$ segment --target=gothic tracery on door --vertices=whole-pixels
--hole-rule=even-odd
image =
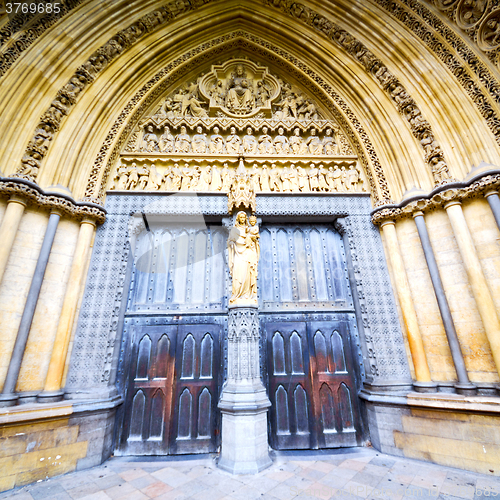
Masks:
[[[125,333],[131,346],[127,371],[124,421],[117,452],[124,454],[175,454],[213,452],[219,444],[220,423],[217,406],[222,380],[224,319],[227,315],[228,272],[224,257],[226,234],[221,226],[199,227],[171,225],[167,227],[153,227],[138,237],[125,321]],[[304,449],[360,445],[361,440],[359,415],[350,339],[355,318],[344,259],[342,240],[331,225],[301,225],[271,224],[261,226],[261,256],[259,270],[259,308],[261,320],[261,334],[267,344],[267,365],[262,372],[272,404],[270,415],[270,443],[276,449]],[[315,313],[319,311],[329,320],[320,320]]]

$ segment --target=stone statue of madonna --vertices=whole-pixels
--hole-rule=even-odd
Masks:
[[[247,216],[245,212],[239,211],[236,217],[235,225],[231,229],[227,242],[229,259],[229,268],[232,279],[232,294],[229,303],[230,305],[253,306],[257,305],[257,272],[260,250],[258,228],[255,216],[250,216],[250,227],[247,223]]]

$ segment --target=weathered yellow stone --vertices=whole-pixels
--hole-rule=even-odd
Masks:
[[[77,459],[85,457],[88,443],[85,441],[76,443],[26,453],[0,459],[0,470],[7,475],[17,474],[19,473],[49,468],[53,467],[57,467],[61,464],[75,463]]]
[[[45,430],[49,430],[58,429],[62,427],[67,427],[69,424],[69,418],[64,418],[62,419],[52,419],[34,423],[15,425],[8,426],[4,426],[0,427],[0,438],[14,436],[19,435],[17,436],[25,435],[36,432],[40,432]]]
[[[447,421],[461,421],[466,422],[470,421],[470,415],[466,413],[453,413],[445,411],[440,411],[424,410],[416,408],[412,408],[411,413],[413,416],[428,419],[441,419]]]
[[[23,435],[21,436],[15,436],[4,438],[0,438],[0,458],[14,455],[24,453],[26,450],[27,440],[32,437],[27,435]]]
[[[11,475],[7,476],[4,476],[0,477],[0,492],[8,490],[14,488],[16,484],[16,475]]]

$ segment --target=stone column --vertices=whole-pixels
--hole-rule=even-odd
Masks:
[[[27,204],[27,202],[17,194],[10,197],[0,228],[0,283],[1,283],[15,238],[19,225],[21,219]]]
[[[272,464],[269,454],[267,420],[267,411],[271,405],[260,377],[259,354],[259,324],[257,307],[236,307],[229,308],[228,337],[228,377],[218,405],[222,414],[222,442],[220,459],[218,463],[219,467],[234,474],[255,474]]]
[[[492,190],[492,191],[487,192],[485,193],[485,197],[487,200],[489,204],[495,219],[498,226],[500,230],[500,198],[497,191]]]
[[[431,244],[424,217],[422,212],[415,212],[413,216],[419,235],[426,260],[444,327],[457,375],[458,383],[454,385],[458,393],[466,395],[472,395],[476,394],[477,390],[476,386],[470,382],[465,365],[459,341],[447,299],[444,290],[437,264]]]
[[[407,333],[410,350],[415,372],[416,380],[413,385],[415,390],[419,392],[436,392],[437,384],[432,382],[421,335],[406,273],[397,237],[394,221],[385,221],[381,226],[387,245],[389,258],[394,276],[396,290],[400,303],[403,319],[406,326]]]
[[[29,334],[43,280],[55,235],[61,214],[57,211],[53,210],[51,213],[40,252],[37,262],[21,320],[2,392],[0,395],[0,406],[11,406],[17,403],[18,397],[15,393],[15,390]]]
[[[457,201],[453,201],[445,205],[445,206],[468,277],[480,316],[491,348],[492,354],[498,372],[500,375],[500,323],[494,302],[485,277],[468,227],[462,210],[461,203]]]
[[[37,398],[39,402],[52,402],[62,400],[64,393],[61,389],[63,376],[72,328],[80,295],[81,287],[95,229],[95,222],[90,219],[84,219],[81,224],[78,238],[75,250],[71,269],[57,330],[43,392],[40,393]]]

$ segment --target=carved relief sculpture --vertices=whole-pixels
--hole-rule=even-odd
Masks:
[[[229,302],[230,305],[257,305],[257,271],[260,252],[258,228],[256,224],[256,219],[252,219],[251,226],[247,226],[247,216],[245,212],[241,211],[237,214],[235,223],[231,230],[227,241],[228,251],[229,268],[232,279],[232,293]]]
[[[213,130],[213,133],[210,138],[210,142],[209,147],[210,153],[215,154],[221,154],[226,152],[225,147],[225,142],[223,138],[219,133],[220,131],[219,127],[215,126]]]
[[[180,134],[177,135],[175,139],[175,152],[180,153],[188,153],[191,148],[191,139],[187,132],[186,127],[182,126],[180,130]]]
[[[204,134],[201,126],[197,126],[197,133],[193,136],[192,141],[192,153],[203,153],[207,152],[208,146],[206,134]]]
[[[253,109],[254,103],[254,98],[250,80],[248,79],[245,71],[242,65],[238,65],[235,72],[231,76],[228,87],[229,87],[226,99],[226,107],[231,111],[238,113],[247,113]]]
[[[252,175],[247,171],[241,157],[239,165],[230,187],[228,194],[228,209],[229,213],[238,208],[246,208],[255,211],[256,207],[255,186]]]
[[[231,127],[231,132],[230,136],[226,139],[226,150],[228,154],[238,154],[240,151],[241,144],[241,140],[237,134],[236,136],[236,129],[235,127]]]

